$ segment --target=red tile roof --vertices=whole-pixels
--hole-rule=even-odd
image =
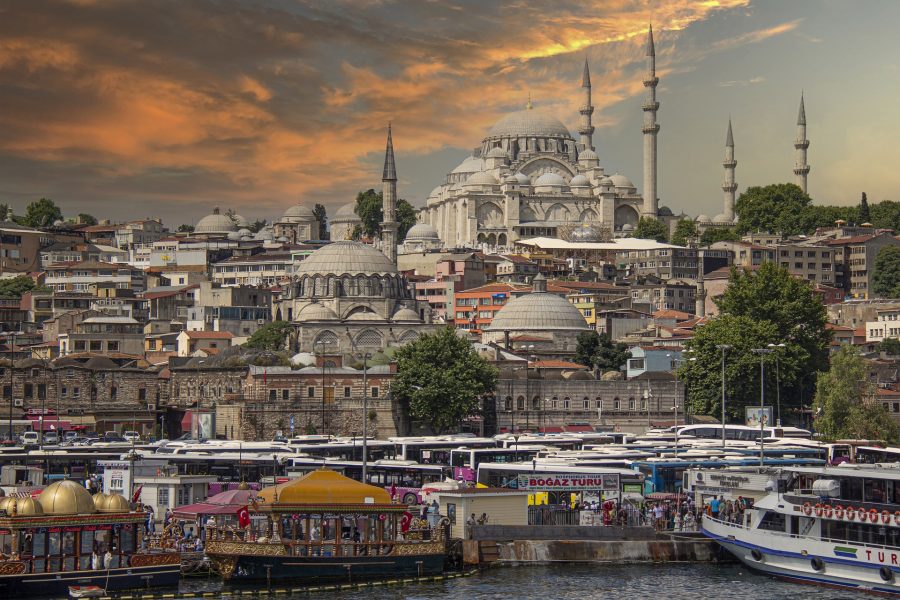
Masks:
[[[877,236],[877,234],[866,234],[851,237],[834,239],[825,241],[826,244],[832,246],[854,244],[865,242]]]
[[[672,309],[666,309],[664,310],[660,310],[653,313],[653,317],[666,319],[669,318],[673,318],[677,321],[686,321],[692,318],[691,314],[685,312]]]

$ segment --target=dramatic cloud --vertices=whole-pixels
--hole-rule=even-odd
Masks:
[[[106,2],[45,0],[0,7],[0,200],[11,200],[19,211],[38,194],[54,197],[68,213],[89,212],[118,219],[138,213],[157,214],[171,224],[194,219],[217,205],[235,208],[247,216],[278,215],[290,202],[322,202],[332,209],[380,180],[377,165],[388,120],[395,122],[395,144],[401,156],[423,156],[447,148],[470,149],[498,116],[523,105],[530,94],[538,106],[569,117],[566,124],[576,126],[581,60],[591,58],[597,123],[610,126],[616,120],[601,110],[642,92],[641,75],[646,26],[651,20],[660,40],[675,41],[685,29],[728,10],[747,6],[749,0],[659,2],[651,8],[644,2],[617,0],[590,3],[579,0],[489,3],[472,1],[423,2],[419,0],[304,2],[284,0],[266,3],[237,0],[125,0]],[[702,54],[754,43],[797,29],[799,19],[714,42]],[[401,174],[413,189],[430,189],[437,181],[418,181],[414,173]],[[723,81],[720,86],[747,85],[766,81],[760,76],[744,81]],[[672,66],[664,49],[658,66],[664,75]],[[690,69],[690,55],[680,61],[679,69]]]

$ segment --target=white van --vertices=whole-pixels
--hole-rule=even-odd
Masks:
[[[20,437],[20,442],[23,446],[34,445],[39,445],[40,441],[38,432],[32,431],[25,431]]]

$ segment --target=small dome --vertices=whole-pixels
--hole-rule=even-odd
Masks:
[[[603,187],[615,187],[615,185],[613,181],[610,177],[607,176],[602,178],[599,182],[600,186]]]
[[[194,233],[203,234],[226,234],[238,230],[235,222],[227,215],[221,214],[219,208],[215,207],[212,213],[200,219],[195,226]]]
[[[126,513],[131,511],[131,507],[129,502],[123,495],[113,493],[113,494],[106,495],[106,499],[102,506],[97,506],[97,510],[102,513]]]
[[[566,187],[567,183],[563,177],[556,173],[548,172],[540,176],[534,183],[535,187],[549,186],[556,187]]]
[[[600,160],[598,156],[593,150],[587,149],[580,153],[579,152],[578,161],[595,161]]]
[[[267,229],[263,229],[256,233],[255,238],[256,240],[265,241],[269,241],[274,240],[274,234],[271,229],[265,228]]]
[[[431,198],[439,198],[443,190],[443,186],[437,186],[429,193],[428,197]]]
[[[519,183],[519,182],[515,174],[511,173],[504,177],[503,182],[505,184],[510,184],[515,185]]]
[[[719,214],[714,217],[713,219],[713,223],[722,224],[726,224],[731,223],[731,219],[730,219],[723,213],[724,214]]]
[[[709,216],[704,214],[702,214],[697,217],[696,221],[700,223],[711,223],[711,220]]]
[[[27,498],[9,498],[6,508],[8,514],[13,511],[12,505],[15,504],[15,511],[17,516],[33,516],[45,514],[42,503],[37,499],[29,497]]]
[[[623,175],[616,173],[610,177],[615,187],[620,188],[634,188],[634,185],[629,178]]]
[[[231,217],[237,227],[242,228],[248,228],[250,225],[249,221],[244,217],[238,214],[233,214]]]
[[[570,187],[590,187],[590,182],[586,176],[582,174],[578,174],[573,177],[569,183]]]
[[[350,220],[354,219],[359,220],[358,216],[355,212],[356,202],[351,202],[341,206],[335,213],[333,217],[332,216],[332,221],[339,219],[343,219]]]
[[[80,484],[72,480],[61,480],[50,485],[41,492],[39,499],[45,513],[59,515],[87,514],[96,512],[94,501],[89,492]]]
[[[349,504],[360,505],[391,505],[390,495],[384,488],[361,483],[330,470],[321,469],[276,486],[263,488],[258,494],[259,502],[268,506],[274,504],[328,506]]]
[[[661,206],[658,210],[658,216],[674,216],[674,214],[671,209],[667,206]]]
[[[508,161],[509,156],[507,152],[500,147],[494,147],[487,153],[486,158],[493,159],[498,158],[507,159]]]
[[[339,275],[376,274],[397,274],[397,267],[383,253],[371,246],[356,241],[344,240],[330,243],[315,251],[297,265],[297,276],[318,274],[322,275],[333,274]]]
[[[299,322],[321,321],[338,320],[338,316],[328,307],[318,302],[314,302],[303,307],[299,312],[296,319]]]
[[[287,209],[281,217],[280,222],[284,222],[295,223],[305,221],[315,221],[315,216],[311,209],[301,204],[297,204]]]
[[[451,171],[454,174],[460,174],[475,173],[484,170],[485,165],[483,160],[470,155],[459,165]]]
[[[481,171],[470,176],[465,183],[465,187],[474,186],[482,186],[487,185],[489,186],[498,185],[499,183],[495,176],[486,171]]]
[[[513,299],[508,302],[496,313],[487,329],[489,331],[526,331],[543,330],[548,331],[571,330],[590,330],[589,326],[579,310],[571,303],[557,295],[545,292],[532,292]]]
[[[8,506],[10,503],[15,501],[15,497],[9,496],[11,497],[3,497],[0,501],[0,511],[8,510]]]
[[[601,237],[597,228],[587,223],[582,223],[573,229],[569,236],[569,241],[574,242],[597,242],[601,241]]]
[[[421,322],[421,320],[416,312],[411,309],[405,307],[400,309],[393,315],[392,320],[396,322]]]
[[[405,240],[409,241],[412,240],[439,240],[439,235],[436,229],[432,225],[425,223],[418,223],[410,228],[406,235]]]
[[[516,172],[515,176],[519,184],[527,186],[531,185],[531,180],[528,176],[521,172]]]
[[[227,234],[227,239],[231,241],[238,241],[241,239],[242,235],[238,232],[234,231]]]

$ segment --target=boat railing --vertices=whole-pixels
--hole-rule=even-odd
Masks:
[[[900,546],[883,545],[869,542],[863,542],[852,540],[808,535],[804,535],[768,530],[759,530],[761,533],[787,539],[806,540],[812,540],[836,544],[851,544],[858,547],[892,551],[900,553]],[[740,530],[752,530],[753,528],[743,523],[738,523],[727,521],[704,514],[702,517],[703,521],[712,521],[720,525]]]

